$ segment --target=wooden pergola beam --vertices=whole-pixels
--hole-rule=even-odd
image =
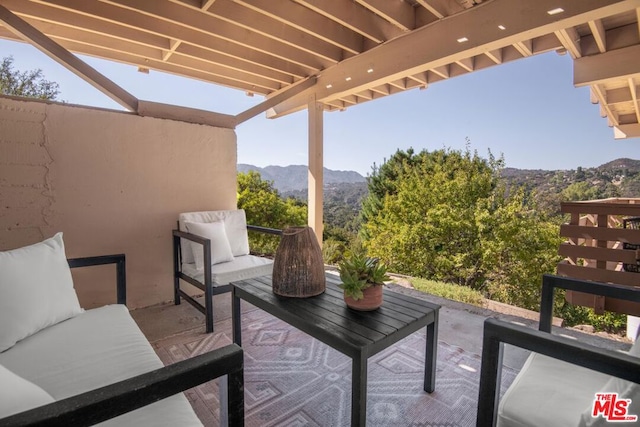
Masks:
[[[622,13],[640,7],[640,0],[582,0],[578,2],[567,0],[538,0],[533,3],[529,0],[495,0],[478,5],[464,13],[457,14],[418,29],[323,70],[319,77],[316,95],[319,102],[323,102],[355,92],[449,64],[507,46],[579,25],[584,22],[609,14]],[[272,118],[305,108],[309,93],[303,93],[278,106]],[[560,5],[566,6],[563,13],[555,15],[546,13]],[[506,22],[510,23],[503,31],[498,27]],[[456,35],[449,38],[442,38],[443,34]],[[464,36],[468,41],[462,43],[458,40]],[[375,69],[373,73],[366,73],[369,68]],[[350,80],[345,80],[345,76],[351,76]],[[412,51],[412,55],[405,54]]]
[[[15,34],[24,40],[29,42],[48,56],[68,69],[128,110],[136,112],[138,109],[138,99],[63,47],[48,37],[31,25],[13,13],[4,6],[0,5],[0,21]]]
[[[287,99],[315,85],[317,81],[317,77],[312,77],[302,81],[271,97],[259,104],[235,116],[235,125],[238,125],[256,116],[257,115],[270,109]]]
[[[624,48],[610,51],[600,54],[579,58],[574,61],[574,86],[581,86],[601,84],[614,79],[625,78],[640,76],[640,45],[635,45]]]

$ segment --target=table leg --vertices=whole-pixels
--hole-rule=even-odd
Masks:
[[[362,427],[366,426],[366,409],[367,387],[367,357],[360,353],[359,357],[354,357],[352,360],[352,398],[351,421],[351,425],[354,426]]]
[[[435,380],[437,356],[438,336],[438,319],[439,313],[437,309],[435,312],[434,322],[426,326],[426,342],[425,363],[424,386],[424,390],[430,393],[435,390]]]
[[[236,291],[235,286],[232,290],[232,331],[233,343],[234,343],[240,346],[242,345],[241,329],[242,329],[241,322],[241,313],[240,298],[236,295]]]

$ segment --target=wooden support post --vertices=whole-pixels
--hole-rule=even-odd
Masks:
[[[323,105],[316,101],[315,96],[310,96],[308,104],[309,126],[308,161],[308,225],[312,228],[321,247],[322,247],[323,225]]]

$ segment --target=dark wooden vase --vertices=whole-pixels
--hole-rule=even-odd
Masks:
[[[363,299],[355,300],[352,298],[344,295],[344,300],[349,308],[359,311],[371,311],[375,310],[381,306],[383,302],[383,285],[371,285],[363,291]]]
[[[273,292],[277,295],[289,297],[303,298],[318,295],[324,292],[326,288],[326,282],[322,254],[319,244],[311,227],[291,227],[284,230],[275,257],[272,278]]]

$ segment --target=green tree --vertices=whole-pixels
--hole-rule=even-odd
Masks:
[[[543,274],[555,272],[556,267],[562,258],[558,253],[558,248],[562,240],[558,232],[558,225],[552,220],[547,219],[536,207],[525,203],[524,191],[521,190],[506,200],[501,200],[495,203],[496,209],[485,209],[480,211],[479,221],[483,271],[485,271],[483,291],[491,299],[537,311],[540,303],[541,278]],[[557,301],[557,311],[561,310],[561,304]]]
[[[481,249],[478,239],[477,210],[488,205],[480,202],[491,196],[497,183],[497,169],[501,161],[482,159],[475,153],[446,150],[431,152],[423,151],[417,154],[399,151],[390,159],[391,167],[383,165],[371,176],[369,197],[381,199],[380,207],[365,214],[364,232],[364,244],[371,254],[379,257],[394,271],[430,279],[451,281],[461,284],[475,286],[481,276]],[[374,199],[370,206],[378,202]]]
[[[377,216],[379,212],[383,207],[383,200],[385,196],[391,195],[395,195],[397,191],[396,186],[398,181],[404,170],[410,167],[420,161],[420,155],[416,155],[413,149],[409,148],[406,152],[398,149],[395,154],[388,160],[385,159],[381,166],[373,165],[372,170],[372,174],[367,178],[368,190],[368,196],[363,200],[360,218],[362,223],[366,223]],[[367,227],[361,227],[360,232],[366,239],[367,236]]]
[[[13,67],[13,57],[9,56],[3,58],[0,64],[0,93],[6,95],[26,97],[49,100],[55,100],[60,92],[58,83],[46,80],[41,69],[20,72]]]
[[[560,258],[557,254],[559,242],[557,224],[538,213],[523,189],[510,189],[508,194],[500,177],[502,159],[496,160],[490,153],[488,161],[467,150],[463,152],[444,150],[414,154],[398,153],[393,158],[393,183],[371,179],[380,188],[394,189],[382,196],[379,209],[367,216],[364,244],[370,255],[379,257],[394,271],[428,279],[452,282],[482,290],[492,298],[536,310],[539,304],[541,274],[553,272]],[[377,170],[384,170],[384,165]]]
[[[597,199],[602,198],[603,194],[602,190],[598,187],[593,185],[586,181],[580,181],[571,184],[561,192],[561,199],[564,201],[580,201]]]
[[[291,198],[283,200],[271,181],[262,180],[261,175],[253,170],[246,173],[238,173],[237,177],[238,187],[238,208],[245,210],[248,224],[281,229],[291,226],[307,224],[307,209],[304,204]],[[278,236],[267,235],[263,233],[249,232],[250,244],[253,251],[266,254],[274,254],[279,241]]]

